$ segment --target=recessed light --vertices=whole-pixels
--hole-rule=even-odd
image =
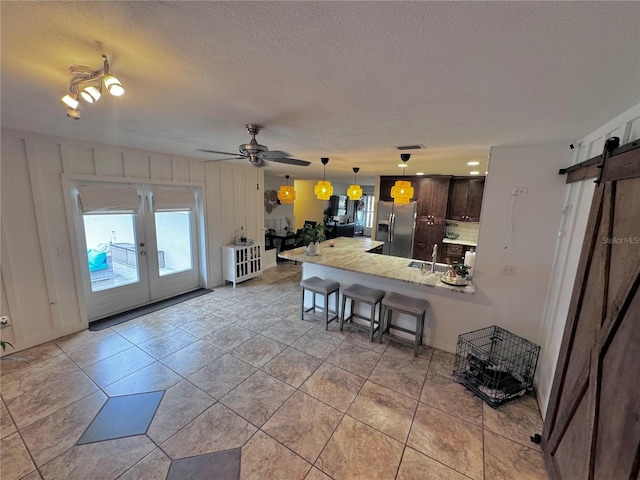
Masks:
[[[470,166],[475,166],[480,165],[480,162],[478,161],[471,161],[467,162],[467,165]]]
[[[417,172],[416,175],[420,176],[424,175],[424,172]]]
[[[408,166],[404,163],[402,164],[398,164],[397,166],[401,168],[405,168]]]
[[[478,171],[472,171],[471,170],[470,175],[478,175],[481,173]]]

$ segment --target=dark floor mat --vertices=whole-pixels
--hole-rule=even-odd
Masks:
[[[133,319],[183,302],[212,292],[214,290],[206,289],[200,289],[183,294],[140,307],[118,314],[114,315],[98,320],[89,323],[89,330],[93,331],[97,331],[117,325]]]

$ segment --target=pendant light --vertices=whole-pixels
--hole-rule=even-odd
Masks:
[[[357,184],[357,174],[360,168],[356,167],[353,167],[354,177],[354,184],[350,185],[347,192],[349,200],[359,200],[362,196],[363,192],[361,186]]]
[[[296,198],[296,193],[294,187],[288,185],[288,180],[290,176],[289,175],[285,175],[286,180],[287,184],[285,185],[281,185],[278,194],[278,199],[281,204],[293,204]]]
[[[394,185],[391,189],[391,196],[396,204],[404,204],[409,203],[414,194],[414,189],[411,185],[411,182],[402,180],[397,180]],[[405,166],[406,167],[406,162],[410,159],[410,154],[401,154],[401,159]],[[405,167],[403,170],[403,177],[406,169]]]
[[[329,161],[329,158],[323,157],[321,161],[323,165],[323,180],[318,182],[315,187],[314,192],[318,200],[329,200],[331,195],[333,194],[333,188],[330,182],[326,180],[326,166]]]

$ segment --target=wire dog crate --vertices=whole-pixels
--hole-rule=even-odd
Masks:
[[[497,326],[490,327],[459,335],[457,343],[456,356],[452,378],[480,397],[489,405],[494,408],[508,401],[523,395],[533,387],[533,380],[539,355],[540,347],[529,341]]]

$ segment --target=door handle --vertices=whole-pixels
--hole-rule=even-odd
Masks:
[[[142,241],[139,245],[140,247],[144,247],[145,245],[144,241],[143,243]]]
[[[143,256],[147,255],[146,254],[146,252],[144,251],[140,251],[140,255]]]
[[[394,237],[395,221],[395,214],[391,214],[391,220],[392,224],[391,233],[391,241],[394,241]]]

